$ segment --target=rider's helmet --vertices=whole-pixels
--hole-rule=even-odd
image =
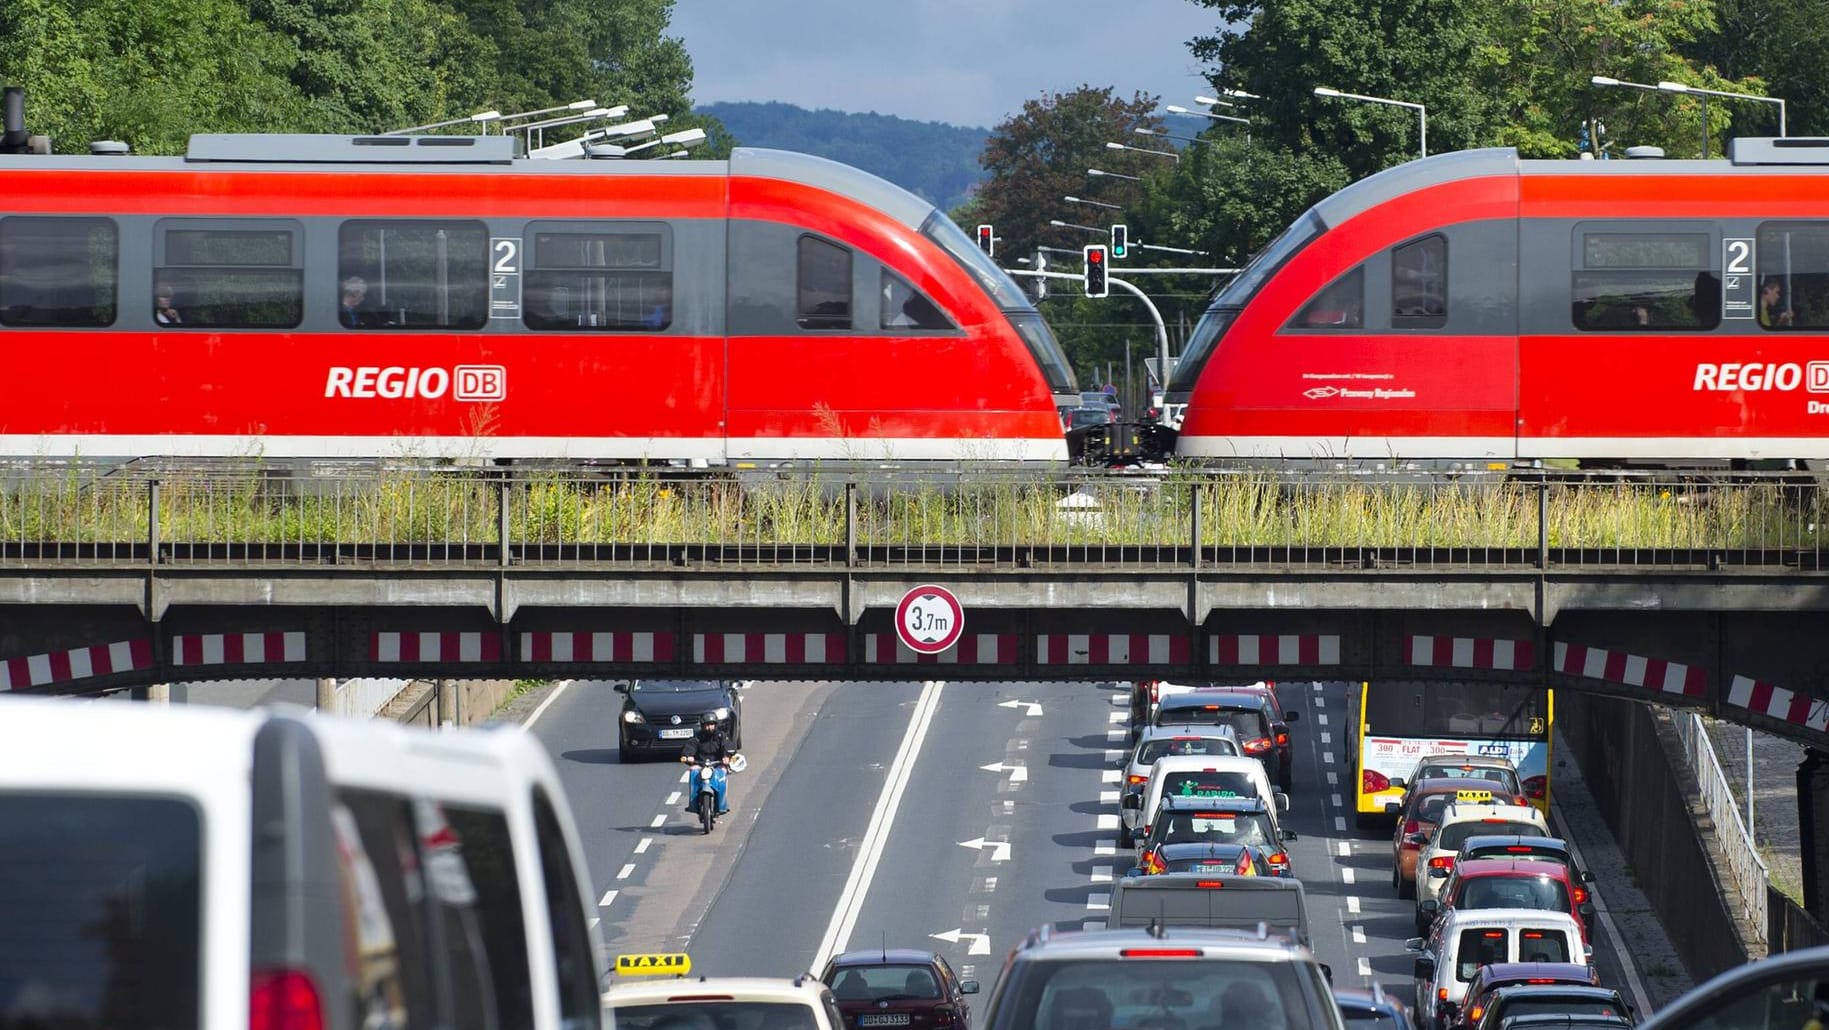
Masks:
[[[699,733],[704,736],[709,736],[717,732],[718,718],[717,713],[713,711],[706,711],[700,715]]]

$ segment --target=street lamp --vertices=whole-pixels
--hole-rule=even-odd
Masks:
[[[1095,177],[1107,177],[1136,182],[1142,181],[1142,177],[1108,171],[1095,168],[1088,168],[1087,171],[1088,176]]]
[[[1421,120],[1419,143],[1420,156],[1427,157],[1426,132],[1426,108],[1423,104],[1345,92],[1325,87],[1315,87],[1313,91],[1316,96],[1350,99],[1393,106],[1403,107],[1417,111]]]
[[[1093,200],[1080,198],[1076,196],[1068,195],[1061,198],[1066,202],[1098,207],[1115,211],[1123,211],[1122,206]]]
[[[1660,81],[1656,87],[1660,91],[1684,94],[1695,94],[1701,96],[1704,106],[1708,96],[1776,104],[1779,109],[1779,137],[1787,136],[1786,119],[1786,101],[1782,98],[1728,92],[1697,87],[1671,81]],[[1706,120],[1704,120],[1704,131],[1706,134]]]
[[[505,123],[562,112],[586,111],[597,107],[596,101],[592,99],[585,99],[561,105],[502,116],[500,120]]]
[[[1204,117],[1214,120],[1246,124],[1250,124],[1249,119],[1235,116],[1215,114],[1210,112],[1197,111],[1178,105],[1166,105],[1165,110],[1173,114]]]
[[[1109,230],[1064,221],[1056,219],[1050,219],[1049,225],[1055,227],[1074,228],[1094,233],[1103,236],[1108,235]]]
[[[1223,89],[1219,92],[1224,96],[1238,99],[1253,100],[1264,100],[1262,96],[1240,90],[1230,89]],[[1217,104],[1222,102],[1213,98],[1201,97],[1196,97],[1196,102],[1204,104]]]
[[[1106,149],[1130,151],[1166,157],[1178,162],[1180,155],[1172,151],[1160,151],[1130,146],[1119,142],[1106,142]]]
[[[1133,128],[1133,133],[1149,137],[1165,139],[1192,145],[1197,144],[1207,144],[1211,141],[1190,137],[1174,135],[1162,130],[1157,130],[1144,127]]]

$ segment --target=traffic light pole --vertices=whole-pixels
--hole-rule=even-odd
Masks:
[[[1166,393],[1166,371],[1169,366],[1169,342],[1165,324],[1154,302],[1138,287],[1122,279],[1107,275],[1107,284],[1123,288],[1141,300],[1151,315],[1157,331],[1160,366],[1164,371],[1165,379],[1163,386]],[[1083,275],[1021,269],[1005,269],[1011,276],[1024,276],[1084,281]]]

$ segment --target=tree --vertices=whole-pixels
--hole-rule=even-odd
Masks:
[[[1717,28],[1682,48],[1692,60],[1715,69],[1728,80],[1737,80],[1752,90],[1788,100],[1789,133],[1808,136],[1829,133],[1829,19],[1820,0],[1715,0]],[[1776,135],[1777,125],[1772,105],[1723,101],[1719,105],[1731,122],[1731,132],[1742,135]]]

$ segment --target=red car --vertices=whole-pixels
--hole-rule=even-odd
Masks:
[[[979,992],[978,981],[959,981],[944,958],[930,951],[910,949],[875,949],[841,953],[830,960],[820,978],[831,988],[847,1030],[891,1027],[915,1030],[970,1030],[970,1011],[964,996]]]
[[[1593,904],[1575,901],[1579,885],[1570,877],[1569,866],[1561,862],[1525,859],[1476,859],[1456,863],[1436,900],[1425,901],[1418,908],[1416,918],[1419,935],[1426,935],[1437,918],[1445,912],[1462,909],[1532,909],[1563,912],[1575,917],[1587,942],[1587,919]]]

